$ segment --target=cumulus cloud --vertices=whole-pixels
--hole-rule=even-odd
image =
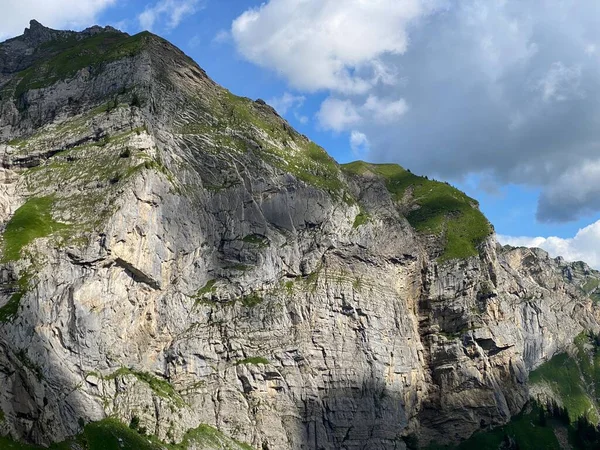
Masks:
[[[367,153],[369,149],[369,142],[367,137],[365,134],[355,130],[353,130],[350,135],[350,143],[351,149],[356,158],[360,158],[364,157]]]
[[[397,120],[408,111],[409,107],[404,99],[392,100],[394,99],[384,99],[370,94],[366,99],[363,104],[357,105],[350,100],[345,100],[329,97],[322,103],[320,109],[317,114],[317,118],[322,128],[337,131],[347,130],[360,123],[389,124]]]
[[[596,50],[600,42],[600,19],[594,2],[513,0],[492,1],[468,0],[457,2],[418,0],[396,1],[272,0],[241,15],[233,24],[232,35],[239,51],[249,60],[280,73],[293,86],[307,93],[321,88],[329,91],[316,117],[322,127],[337,132],[349,132],[358,129],[370,138],[368,158],[374,161],[395,161],[417,172],[455,181],[473,174],[483,174],[495,184],[515,183],[541,189],[537,216],[544,221],[568,221],[600,209],[598,189],[576,177],[587,170],[584,166],[600,159],[600,104],[591,93],[600,92],[600,59]]]
[[[0,40],[21,34],[31,19],[36,19],[44,25],[53,28],[81,28],[95,24],[97,15],[108,7],[116,3],[116,0],[7,0],[2,2],[2,14],[0,14]]]
[[[365,113],[370,113],[375,122],[384,124],[393,122],[397,120],[408,111],[408,105],[404,99],[395,100],[387,99],[381,99],[371,94],[366,100],[363,106]]]
[[[161,0],[151,6],[148,6],[143,12],[138,15],[138,20],[141,27],[146,30],[153,30],[158,22],[164,22],[165,29],[170,30],[176,28],[185,17],[193,14],[203,7],[203,2],[201,0]]]
[[[292,94],[286,91],[281,97],[276,97],[268,100],[267,103],[277,110],[278,114],[285,115],[292,108],[296,108],[302,106],[305,100],[305,96],[297,96]]]
[[[544,249],[553,257],[561,256],[570,261],[584,261],[596,269],[600,269],[600,221],[599,221],[579,230],[574,237],[570,238],[548,237],[517,237],[498,235],[497,238],[500,243],[514,246],[537,247]]]
[[[393,72],[379,58],[384,55],[405,53],[408,43],[408,28],[415,21],[435,11],[438,6],[433,0],[377,0],[373,1],[355,0],[270,0],[259,7],[247,10],[232,23],[232,35],[241,54],[247,59],[261,66],[275,70],[288,79],[293,87],[309,91],[326,89],[343,92],[366,93],[375,83],[393,83]]]
[[[568,168],[549,185],[542,193],[539,200],[537,219],[543,222],[558,221],[564,222],[568,221],[573,217],[584,216],[600,210],[600,159],[579,161],[576,165]],[[596,147],[597,152],[600,153],[600,147]]]
[[[317,119],[323,128],[337,131],[341,131],[350,128],[361,121],[361,116],[360,116],[356,106],[349,100],[342,100],[329,97],[321,105],[320,109],[317,114]]]

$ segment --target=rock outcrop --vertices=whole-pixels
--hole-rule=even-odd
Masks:
[[[456,442],[485,425],[506,423],[528,400],[528,372],[568,346],[583,329],[598,330],[597,311],[591,298],[598,287],[599,274],[583,265],[550,258],[543,250],[500,247],[474,201],[449,186],[416,177],[398,167],[364,164],[340,167],[323,150],[295,131],[265,103],[237,97],[214,83],[194,62],[167,42],[147,32],[133,36],[96,26],[81,33],[53,31],[33,22],[24,35],[0,44],[0,148],[1,160],[0,220],[4,223],[0,294],[0,400],[2,433],[43,445],[79,433],[81,418],[88,422],[114,415],[127,423],[135,416],[146,430],[164,440],[179,442],[187,431],[205,423],[240,441],[261,449],[404,449],[407,442]],[[453,201],[427,211],[431,191]]]

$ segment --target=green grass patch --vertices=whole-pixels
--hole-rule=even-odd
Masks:
[[[197,101],[197,110],[203,113],[197,118],[181,126],[180,132],[187,135],[192,134],[208,137],[216,153],[223,150],[243,153],[254,147],[257,156],[269,164],[312,186],[328,192],[335,198],[350,202],[351,198],[343,179],[340,168],[333,158],[322,148],[295,131],[268,107],[243,97],[238,97],[227,91],[223,90],[216,99]],[[233,134],[230,130],[237,130]],[[259,148],[255,149],[258,142]]]
[[[254,292],[248,295],[241,297],[240,301],[244,307],[253,307],[258,305],[262,303],[264,300],[259,294]]]
[[[39,447],[12,440],[10,437],[0,437],[0,449],[5,450],[41,450],[43,447]],[[59,447],[50,447],[53,449],[59,450]]]
[[[265,236],[257,234],[246,235],[242,240],[242,241],[256,246],[260,248],[265,248],[269,246],[269,241]]]
[[[540,423],[540,406],[533,406],[529,412],[523,412],[513,418],[508,424],[489,431],[481,431],[476,433],[468,439],[456,446],[452,445],[439,445],[433,444],[425,448],[429,450],[488,450],[504,448],[516,448],[514,447],[502,447],[511,438],[513,442],[517,442],[519,450],[556,450],[561,448],[553,431],[553,427],[559,424],[551,418],[544,424]]]
[[[157,377],[149,373],[136,371],[125,367],[123,367],[105,378],[109,380],[117,377],[130,375],[134,376],[139,380],[147,384],[150,388],[157,396],[171,400],[178,406],[184,406],[184,401],[180,395],[168,381]]]
[[[284,288],[285,290],[288,294],[289,295],[293,294],[294,288],[294,281],[290,280],[284,283]]]
[[[235,364],[238,365],[259,365],[261,364],[266,365],[271,363],[268,359],[261,357],[250,357],[236,362]]]
[[[125,424],[114,418],[108,418],[101,421],[87,424],[81,434],[64,442],[52,444],[49,450],[161,450],[166,447],[153,442],[149,442],[149,439],[128,428]],[[20,442],[16,442],[8,437],[0,437],[0,448],[10,450],[40,450],[44,448]]]
[[[475,435],[468,441],[458,446],[458,450],[474,450],[498,448],[498,445],[503,442],[505,436],[509,436],[519,443],[519,450],[555,450],[560,448],[558,441],[551,427],[545,426],[541,426],[537,421],[537,411],[535,408],[532,413],[519,415],[507,425],[488,433],[480,433]]]
[[[149,33],[144,32],[131,36],[111,31],[96,34],[83,39],[77,39],[73,37],[51,41],[44,44],[40,50],[45,56],[33,65],[18,74],[20,81],[16,87],[14,95],[18,98],[29,90],[42,88],[50,86],[58,81],[73,77],[78,71],[84,68],[88,68],[95,72],[103,65],[121,58],[135,55],[140,52]]]
[[[355,218],[355,219],[353,223],[353,228],[355,229],[366,223],[370,218],[370,216],[365,212],[361,209],[359,213]]]
[[[54,221],[52,214],[52,209],[54,202],[54,197],[34,197],[29,199],[18,209],[8,222],[3,235],[3,247],[2,262],[6,262],[18,260],[21,256],[22,249],[36,239],[48,236],[55,232],[68,228],[68,225]]]
[[[586,391],[582,383],[581,374],[578,362],[565,353],[557,355],[534,371],[530,375],[530,383],[534,384],[547,383],[561,400],[568,411],[571,421],[576,421],[578,417],[587,415],[596,422],[598,418],[593,406],[593,400]]]
[[[200,289],[198,291],[196,294],[196,297],[200,297],[206,294],[214,293],[216,290],[215,285],[217,280],[211,279]]]
[[[99,231],[107,220],[120,206],[115,200],[122,192],[122,186],[130,181],[149,164],[149,156],[141,152],[133,152],[129,158],[121,158],[120,154],[135,134],[137,130],[129,130],[110,136],[108,144],[100,147],[91,143],[67,149],[55,155],[43,164],[23,171],[23,178],[33,198],[44,198],[42,202],[48,211],[52,211],[55,220],[50,224],[62,223],[62,231],[56,235],[60,238],[57,244],[83,245],[95,231]],[[44,139],[45,134],[32,140],[31,147],[36,141]],[[68,194],[61,186],[69,186]],[[69,222],[68,228],[64,223]]]
[[[251,446],[240,442],[227,436],[215,428],[205,424],[188,431],[180,443],[166,443],[162,442],[154,436],[143,435],[115,418],[107,418],[100,421],[86,424],[80,434],[66,441],[49,446],[49,450],[184,450],[201,448],[208,450],[254,450]],[[17,442],[8,437],[0,437],[0,450],[42,450],[42,447]]]
[[[576,349],[575,356],[564,353],[556,355],[530,374],[530,384],[536,384],[547,383],[557,397],[567,409],[571,421],[575,422],[581,417],[587,417],[590,422],[597,424],[600,420],[598,413],[600,406],[600,350],[598,337],[582,333],[574,341]]]
[[[483,214],[479,211],[477,202],[449,184],[417,176],[395,164],[372,164],[359,161],[341,166],[345,172],[352,175],[359,176],[369,173],[380,176],[394,199],[399,202],[408,202],[410,206],[417,205],[418,209],[410,210],[405,217],[418,232],[429,235],[433,234],[443,236],[445,240],[444,250],[440,256],[440,260],[445,260],[470,257],[478,255],[478,246],[492,233],[492,228]]]
[[[8,301],[5,305],[0,308],[0,322],[3,323],[10,322],[17,316],[20,303],[22,298],[28,290],[29,286],[29,275],[23,275],[18,281],[16,286],[17,290],[13,293]]]
[[[73,450],[82,448],[86,450],[161,450],[165,448],[157,439],[140,435],[137,431],[131,429],[115,418],[108,418],[101,421],[86,424],[82,433],[74,438],[60,444],[56,444],[50,447],[51,450]]]
[[[187,432],[180,444],[170,445],[167,446],[169,450],[186,450],[190,448],[212,449],[235,450],[253,450],[253,447],[233,439],[225,435],[214,427],[202,423],[200,426]]]
[[[582,288],[587,295],[588,293],[588,295],[598,288],[600,284],[600,280],[598,279],[591,278],[586,281]]]

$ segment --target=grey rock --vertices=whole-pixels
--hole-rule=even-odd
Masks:
[[[180,441],[186,431],[204,423],[259,449],[403,449],[409,436],[418,436],[420,443],[459,441],[483,426],[505,424],[528,400],[527,373],[569,345],[581,330],[598,330],[598,312],[592,300],[600,275],[585,265],[552,258],[539,249],[501,248],[492,235],[481,245],[478,257],[442,262],[435,259],[441,236],[422,236],[405,220],[405,208],[393,199],[379,178],[345,176],[336,164],[306,157],[312,144],[263,103],[236,98],[210,80],[196,64],[165,41],[148,34],[142,49],[105,64],[99,72],[84,67],[71,77],[24,93],[22,98],[2,97],[0,127],[2,170],[0,219],[7,225],[19,207],[32,198],[51,198],[51,220],[66,226],[29,242],[16,261],[3,261],[0,280],[0,308],[14,300],[16,279],[29,278],[15,315],[0,324],[0,407],[6,416],[1,431],[43,445],[78,433],[78,418],[88,421],[115,415],[127,422],[135,415],[148,430],[165,440]],[[67,37],[33,23],[25,35],[0,45],[1,88],[14,89],[15,76],[33,60],[17,60],[14,54],[27,46]],[[370,215],[365,224],[353,226],[361,207]],[[112,30],[93,28],[75,36],[79,38]],[[133,92],[141,97],[141,106],[134,105]]]

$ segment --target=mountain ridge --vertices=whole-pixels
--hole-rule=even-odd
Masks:
[[[597,308],[590,298],[597,288],[598,273],[548,256],[541,250],[500,248],[494,240],[493,230],[472,199],[446,184],[418,177],[398,166],[357,162],[339,166],[324,150],[300,134],[263,101],[237,97],[212,81],[194,61],[163,39],[147,33],[130,36],[93,26],[80,40],[67,33],[42,44],[53,51],[32,62],[35,72],[14,62],[0,64],[0,146],[3,181],[0,215],[3,224],[0,296],[0,373],[5,374],[6,392],[0,393],[1,433],[43,445],[81,433],[81,424],[115,417],[125,424],[133,421],[161,439],[180,443],[188,431],[205,425],[259,448],[406,448],[417,436],[421,442],[459,442],[482,426],[505,424],[528,400],[527,374],[554,354],[569,348],[582,330],[598,330]],[[49,34],[35,23],[31,29],[45,40]],[[5,42],[0,45],[0,62],[8,60]],[[58,67],[67,55],[71,65]]]

